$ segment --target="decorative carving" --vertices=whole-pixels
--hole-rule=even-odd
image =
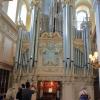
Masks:
[[[44,48],[43,53],[43,65],[47,65],[52,66],[53,65],[57,66],[59,63],[59,54],[58,56],[59,52],[60,51],[57,51],[56,45],[55,45],[52,43],[48,43],[47,48]]]
[[[43,63],[40,63],[44,66],[60,66],[60,62],[62,62],[59,60],[63,58],[61,58],[63,54],[62,47],[62,38],[59,34],[59,33],[54,32],[56,33],[48,33],[46,32],[41,34],[39,47],[40,49],[39,50],[41,55],[40,59],[41,57],[41,62]]]
[[[75,47],[76,48],[77,48],[81,51],[83,52],[83,43],[82,39],[74,39],[73,43]]]
[[[51,75],[59,76],[63,76],[64,75],[64,71],[63,67],[38,67],[36,70],[36,74],[40,76],[43,75],[50,76],[48,75],[53,76]]]

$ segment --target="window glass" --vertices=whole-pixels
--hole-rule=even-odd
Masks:
[[[81,23],[84,21],[86,21],[87,13],[84,11],[80,11],[79,13],[78,11],[76,18],[77,16],[77,29],[80,30],[81,30]]]
[[[11,0],[13,1],[9,1],[7,15],[8,13],[8,15],[15,23],[16,14],[17,4],[17,0]]]
[[[24,25],[26,25],[26,20],[27,12],[26,5],[23,5],[21,9],[21,13],[20,17],[23,22]]]

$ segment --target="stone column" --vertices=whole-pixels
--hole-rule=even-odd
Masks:
[[[71,59],[73,59],[72,42],[73,44],[72,39],[72,5],[73,1],[72,3],[73,0],[72,1],[68,0],[64,0],[63,11],[63,43],[64,55],[64,59],[65,63],[64,64],[65,70],[66,72],[66,68],[71,67],[69,66],[70,64]]]
[[[93,4],[95,9],[96,14],[95,12],[96,16],[95,14],[96,18],[96,38],[97,46],[98,56],[98,60],[100,64],[100,0],[94,0]],[[99,69],[99,91],[100,89],[100,67]]]

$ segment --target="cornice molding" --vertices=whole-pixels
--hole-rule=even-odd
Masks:
[[[1,11],[0,15],[1,13],[0,20],[0,31],[5,34],[5,35],[9,37],[14,41],[16,42],[18,34],[16,33],[18,33],[16,25],[10,20],[9,19],[7,15],[3,13],[5,12]]]
[[[5,63],[0,61],[0,68],[3,69],[10,70],[14,67],[12,65]]]
[[[0,9],[0,15],[2,18],[3,19],[16,31],[17,31],[17,27],[15,23],[9,18],[7,14],[6,15],[2,9]]]

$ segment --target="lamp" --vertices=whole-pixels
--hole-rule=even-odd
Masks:
[[[96,51],[95,50],[94,54],[90,54],[89,57],[91,63],[94,69],[95,68],[100,68],[100,65],[98,61],[98,52]]]

